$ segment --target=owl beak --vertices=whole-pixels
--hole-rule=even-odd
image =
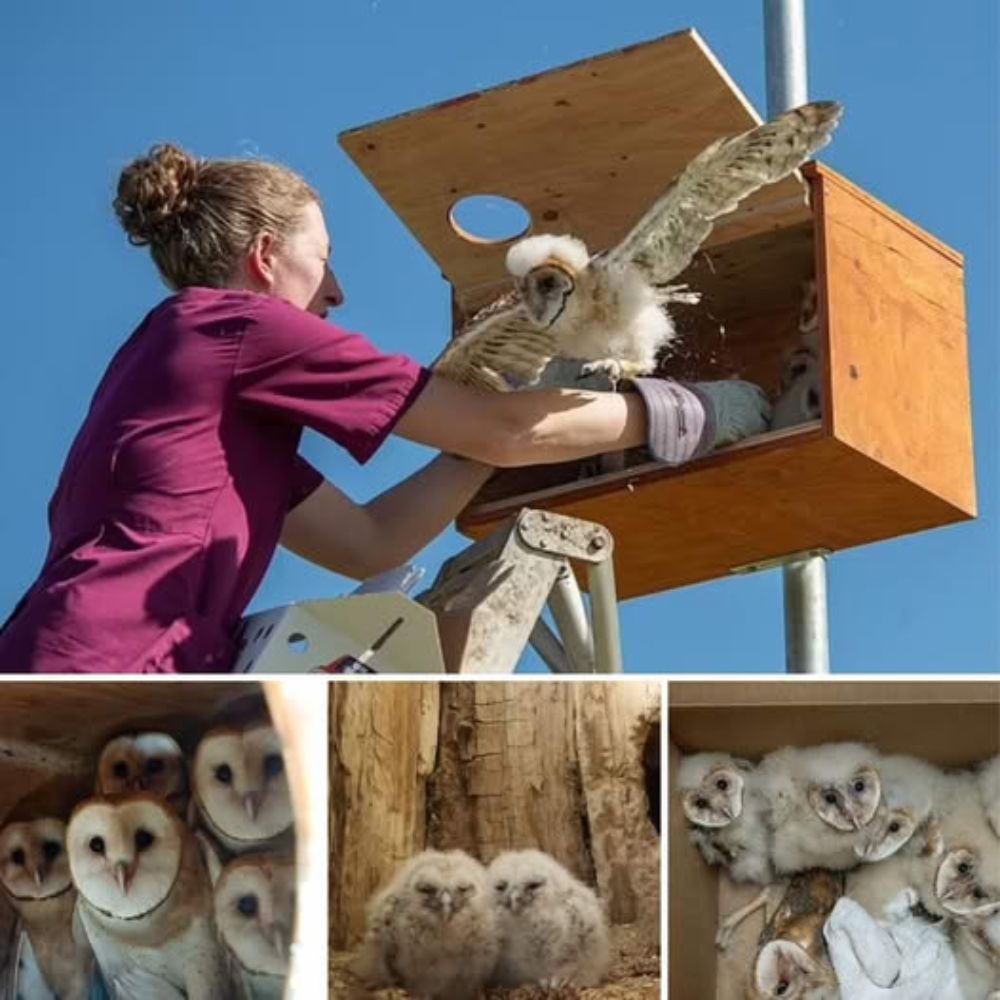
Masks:
[[[445,921],[449,921],[454,911],[453,904],[453,899],[450,893],[446,891],[440,895],[441,906]]]
[[[120,861],[115,864],[114,869],[115,878],[122,895],[127,895],[130,885],[132,877],[132,872],[125,861]]]
[[[259,812],[262,796],[261,792],[248,792],[243,797],[244,807],[247,815],[251,821],[255,821]]]
[[[732,820],[734,817],[734,813],[731,807],[727,805],[724,805],[719,808],[724,817],[728,820]]]
[[[273,924],[269,930],[265,928],[265,936],[270,942],[276,953],[280,956],[282,960],[287,961],[290,949],[290,935],[287,928],[279,924]]]
[[[40,867],[34,869],[33,876],[33,880],[36,886],[40,888],[43,884],[45,875]]]
[[[954,883],[942,890],[938,895],[939,900],[943,902],[955,898],[958,893],[957,885]]]

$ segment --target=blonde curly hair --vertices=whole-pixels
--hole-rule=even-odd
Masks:
[[[258,236],[267,231],[280,243],[296,226],[303,208],[311,201],[319,203],[319,196],[301,177],[285,166],[255,159],[199,159],[173,144],[154,145],[149,153],[126,166],[119,177],[114,209],[131,245],[150,247],[151,255],[166,284],[174,290],[194,285],[224,288],[233,278],[240,260]]]

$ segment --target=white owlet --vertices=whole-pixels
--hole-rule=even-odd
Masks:
[[[960,924],[954,931],[953,938],[958,977],[963,997],[972,998],[984,997],[988,1000],[1000,1000],[1000,910],[979,924]]]
[[[839,743],[810,747],[787,747],[766,755],[759,767],[762,791],[770,806],[770,824],[773,832],[772,859],[777,873],[793,873],[817,867],[838,870],[848,869],[860,863],[854,848],[865,841],[864,827],[874,819],[881,797],[881,781],[876,765],[878,755],[872,748],[857,743]]]
[[[293,827],[293,811],[280,737],[272,725],[258,724],[245,729],[225,727],[214,728],[203,736],[196,750],[192,772],[193,798],[201,817],[210,833],[229,851],[237,854],[264,849],[285,849],[291,846]]]
[[[769,884],[774,877],[770,856],[770,833],[767,823],[767,802],[759,791],[755,766],[748,761],[720,753],[699,753],[683,757],[678,772],[678,784],[682,807],[690,828],[691,839],[709,864],[725,867],[735,881]]]
[[[282,1000],[288,973],[295,921],[295,868],[291,858],[263,855],[242,855],[225,867],[215,887],[214,904],[215,919],[219,934],[240,970],[246,991],[251,1000]]]
[[[186,815],[188,803],[188,783],[186,762],[180,747],[172,737],[164,733],[144,732],[118,736],[105,744],[98,761],[95,793],[99,795],[117,795],[145,791],[167,801],[182,817]]]
[[[217,936],[212,915],[212,894],[196,840],[181,819],[160,799],[145,793],[121,797],[96,797],[79,804],[68,822],[67,847],[72,878],[78,890],[78,911],[103,976],[115,998],[147,997],[151,1000],[172,1000],[180,995],[188,1000],[213,1000],[240,995],[230,975],[227,955]],[[134,984],[143,983],[140,993]]]
[[[934,880],[934,892],[937,902],[947,915],[964,923],[980,923],[1000,911],[1000,843],[995,845],[983,844],[975,848],[961,847],[948,850],[938,865]]]
[[[754,1000],[819,1000],[841,1000],[841,994],[832,969],[824,962],[817,959],[793,940],[776,939],[769,942],[759,951],[755,961],[749,995]]]
[[[799,341],[787,356],[781,379],[778,396],[773,406],[770,424],[774,430],[820,419],[822,415],[822,372],[820,360],[820,333],[817,284],[813,278],[804,284],[798,325]]]
[[[655,369],[658,354],[674,336],[674,326],[665,308],[673,301],[698,301],[671,282],[685,270],[718,218],[734,210],[747,195],[787,176],[827,142],[842,113],[835,102],[816,102],[797,108],[739,135],[718,140],[696,157],[662,194],[617,247],[593,257],[582,241],[570,236],[537,235],[512,245],[506,263],[516,288],[474,316],[434,363],[435,370],[451,379],[497,391],[536,381],[553,355],[587,361],[586,371],[604,371],[614,380],[647,374]]]
[[[934,787],[941,773],[937,768],[920,759],[906,755],[890,755],[879,758],[878,771],[881,782],[881,801],[872,820],[863,830],[863,840],[853,848],[861,861],[872,862],[884,860],[900,850],[929,819],[933,806]]]
[[[72,882],[66,848],[66,824],[59,819],[44,817],[29,821],[12,822],[0,829],[0,886],[17,914],[30,941],[38,969],[50,990],[63,1000],[86,1000],[93,961],[92,950],[73,919],[76,895]]]
[[[502,943],[501,952],[494,979],[500,985],[538,984],[546,988],[569,986],[579,988],[596,986],[607,972],[610,962],[610,951],[607,924],[603,909],[594,891],[575,878],[552,856],[537,850],[503,852],[489,864],[488,875],[497,908]]]
[[[370,901],[366,909],[367,929],[355,966],[356,974],[372,988],[399,986],[421,1000],[471,1000],[477,996],[495,967],[499,952],[499,936],[496,915],[484,867],[461,850],[443,852],[425,851],[410,859]]]

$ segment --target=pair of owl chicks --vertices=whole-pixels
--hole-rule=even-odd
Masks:
[[[87,1000],[96,964],[112,998],[215,1000],[232,997],[269,1000],[283,996],[294,917],[293,815],[279,736],[267,722],[256,722],[244,727],[220,727],[209,730],[198,743],[189,777],[185,756],[172,736],[158,732],[124,735],[109,741],[99,756],[94,795],[77,804],[67,823],[60,816],[38,815],[10,821],[0,830],[0,884],[18,914],[42,979],[58,1000]]]
[[[410,859],[367,904],[367,930],[355,966],[355,973],[371,988],[400,986],[419,1000],[473,1000],[486,985],[509,986],[535,983],[546,988],[594,986],[605,975],[611,959],[606,918],[597,896],[548,854],[534,849],[501,853],[486,867],[464,851],[425,851]]]
[[[902,891],[913,890],[914,912],[948,924],[962,977],[964,965],[981,965],[995,978],[1000,954],[1000,756],[965,771],[946,771],[910,755],[883,755],[866,744],[844,743],[809,747],[786,747],[767,755],[757,764],[722,753],[696,754],[683,759],[678,778],[682,805],[694,842],[709,863],[725,867],[734,880],[769,886],[778,879],[817,869],[846,873],[847,892],[878,920]],[[829,973],[792,941],[785,948],[767,952],[786,963],[780,970],[758,963],[753,974],[757,996],[823,997],[822,986],[810,991],[810,978],[825,979]],[[751,903],[723,920],[717,941],[723,948],[737,923],[756,908],[774,901],[774,893],[767,889]],[[968,996],[981,1000],[988,994],[971,985]]]

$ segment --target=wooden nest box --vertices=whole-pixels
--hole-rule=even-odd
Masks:
[[[775,396],[789,355],[800,342],[798,319],[805,281],[816,279],[818,294],[823,418],[753,438],[676,469],[652,462],[644,451],[630,454],[624,471],[586,477],[577,463],[499,472],[465,511],[458,526],[472,537],[483,537],[523,506],[545,508],[607,525],[615,537],[618,593],[633,597],[710,579],[796,553],[820,549],[833,551],[971,518],[975,508],[962,257],[826,167],[811,163],[798,175],[759,192],[720,222],[681,280],[702,293],[701,305],[674,307],[680,338],[659,373],[688,380],[746,377]],[[615,245],[678,172],[712,140],[751,128],[759,118],[696,33],[686,31],[344,133],[342,145],[441,268],[452,287],[456,325],[509,286],[503,259],[510,241],[473,240],[451,220],[455,203],[470,195],[499,195],[519,202],[532,217],[528,232],[571,233],[585,240],[592,252]]]

